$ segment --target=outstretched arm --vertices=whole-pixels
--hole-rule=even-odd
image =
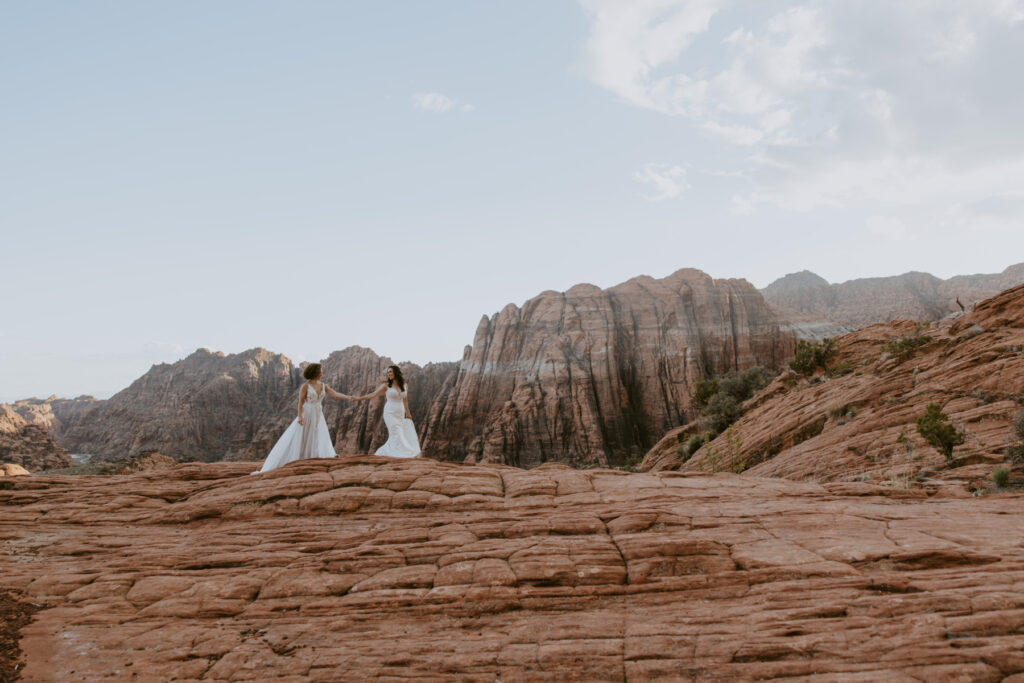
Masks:
[[[381,395],[385,392],[387,388],[387,384],[381,384],[374,392],[361,396],[353,396],[349,397],[350,400],[361,401],[366,400],[370,400],[377,397]]]
[[[345,394],[340,393],[332,389],[325,384],[324,386],[327,394],[335,398],[342,399],[349,399],[353,397],[351,397]]]

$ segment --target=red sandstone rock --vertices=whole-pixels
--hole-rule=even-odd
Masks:
[[[176,462],[173,458],[163,455],[156,451],[151,451],[131,457],[126,464],[118,470],[117,474],[131,474],[139,472],[160,469],[164,469],[175,466]]]
[[[0,461],[22,466],[34,471],[54,469],[72,466],[72,461],[68,452],[56,444],[47,432],[40,426],[29,424],[7,404],[0,404]]]
[[[23,467],[19,465],[7,463],[0,464],[0,476],[24,476],[32,474]]]
[[[791,677],[806,680],[997,680],[1024,675],[1024,553],[1020,524],[1024,495],[1008,493],[980,498],[938,500],[867,484],[821,485],[747,476],[577,470],[553,463],[528,471],[502,466],[403,461],[366,456],[294,463],[271,473],[249,477],[254,463],[188,464],[126,476],[19,477],[11,490],[0,489],[0,574],[5,587],[44,607],[20,632],[25,665],[21,680],[399,680],[753,680]]]
[[[785,374],[746,404],[747,412],[734,430],[733,447],[724,435],[702,447],[692,459],[684,463],[677,447],[697,426],[671,431],[645,458],[642,469],[680,469],[688,472],[747,469],[751,474],[803,480],[832,481],[867,479],[902,487],[923,485],[940,490],[947,486],[988,488],[993,467],[1004,462],[1004,449],[1013,439],[1010,421],[1024,402],[1024,286],[1017,287],[978,304],[972,313],[945,318],[923,331],[932,340],[906,361],[893,358],[882,349],[887,341],[913,331],[914,323],[906,321],[875,325],[836,339],[838,354],[831,367],[846,365],[847,375],[820,374],[809,380]],[[956,449],[953,469],[916,432],[916,420],[931,402],[940,403],[953,422],[967,433],[967,441]]]
[[[433,405],[422,442],[426,454],[444,459],[502,463],[528,467],[550,460],[582,465],[618,463],[649,448],[662,433],[685,420],[694,382],[710,375],[758,364],[776,368],[793,353],[795,334],[771,312],[756,289],[743,280],[715,280],[697,270],[681,270],[662,280],[642,276],[607,290],[580,284],[563,293],[546,292],[518,307],[511,304],[491,318],[484,317],[444,400]]]

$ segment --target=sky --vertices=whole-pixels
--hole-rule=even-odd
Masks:
[[[159,362],[173,362],[202,347],[233,354],[259,345],[298,361],[315,360],[354,344],[416,364],[460,359],[483,315],[584,281],[606,288],[642,274],[661,278],[684,266],[763,287],[788,273],[808,269],[833,282],[923,270],[939,276],[999,272],[1024,255],[1024,0],[923,1],[549,0],[196,1],[0,0],[0,374],[0,401],[55,394],[110,396]]]

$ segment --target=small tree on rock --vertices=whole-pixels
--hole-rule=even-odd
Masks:
[[[942,410],[941,406],[935,402],[927,405],[925,413],[917,419],[917,431],[928,443],[945,456],[947,463],[952,463],[953,449],[964,442],[965,435],[949,422],[949,417]]]

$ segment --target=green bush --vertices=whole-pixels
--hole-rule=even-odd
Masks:
[[[714,379],[698,381],[691,399],[691,405],[698,410],[698,417],[707,433],[705,436],[708,441],[721,433],[742,416],[742,403],[752,397],[772,380],[774,374],[764,367],[757,366],[741,371],[732,371]]]
[[[912,331],[897,338],[892,338],[882,346],[883,350],[899,360],[901,362],[910,358],[922,347],[931,341],[932,337],[922,334],[922,330],[927,327],[918,322]]]
[[[996,486],[1001,489],[1006,487],[1009,482],[1009,478],[1010,474],[1008,470],[1004,468],[996,468],[992,474],[993,481]]]
[[[692,434],[684,445],[684,450],[687,456],[688,457],[693,455],[704,443],[704,437],[699,434]]]
[[[950,423],[948,417],[942,410],[940,405],[936,403],[930,403],[926,408],[926,412],[917,419],[917,431],[928,443],[945,456],[947,463],[952,462],[953,449],[964,442],[965,435]]]
[[[803,375],[812,375],[818,368],[825,369],[836,354],[834,339],[826,338],[820,342],[805,340],[798,340],[794,360],[789,363],[790,368],[794,371]]]
[[[855,366],[849,361],[843,361],[833,366],[828,370],[828,374],[832,377],[839,377],[847,375],[855,371]]]
[[[699,380],[696,385],[691,400],[691,404],[697,408],[702,408],[706,406],[711,397],[718,393],[719,389],[719,384],[717,380],[711,379],[709,380]]]

